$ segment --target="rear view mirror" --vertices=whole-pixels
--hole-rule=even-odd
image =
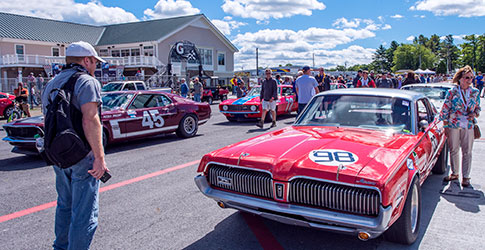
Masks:
[[[423,132],[428,128],[429,124],[427,120],[424,119],[420,121],[418,125],[420,131]]]

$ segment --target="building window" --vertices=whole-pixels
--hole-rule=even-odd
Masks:
[[[223,53],[218,53],[218,65],[224,66],[225,64],[225,54]]]
[[[154,47],[152,46],[145,46],[143,47],[144,55],[145,56],[153,56],[154,54]]]
[[[59,48],[52,48],[52,56],[59,57],[60,56],[60,52]]]
[[[201,63],[204,65],[212,65],[212,50],[210,49],[199,49],[199,51],[201,59]]]
[[[121,52],[121,57],[129,57],[130,55],[130,49],[122,49]]]
[[[120,50],[112,50],[111,53],[112,57],[120,57]]]
[[[105,57],[109,56],[109,52],[108,49],[100,49],[100,53],[99,53],[101,57]]]
[[[140,49],[138,48],[134,49],[131,49],[131,56],[140,56]]]

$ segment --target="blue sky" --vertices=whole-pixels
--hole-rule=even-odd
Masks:
[[[456,43],[461,43],[463,35],[482,34],[485,21],[485,0],[407,0],[403,1],[363,0],[338,1],[333,0],[191,0],[130,1],[126,0],[54,0],[0,0],[0,11],[46,18],[92,24],[97,25],[136,21],[202,13],[206,15],[241,51],[235,55],[236,70],[255,67],[254,51],[257,46],[260,51],[260,66],[275,66],[288,63],[301,65],[312,64],[312,54],[315,54],[315,66],[333,67],[337,65],[349,65],[371,62],[374,50],[381,44],[387,45],[393,40],[406,43],[420,34],[427,36],[434,34],[441,36],[450,34],[454,35]]]

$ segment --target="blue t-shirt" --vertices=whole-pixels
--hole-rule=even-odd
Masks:
[[[307,75],[303,75],[297,79],[295,85],[295,86],[298,90],[298,103],[307,104],[315,94],[315,89],[318,85],[318,84],[314,77]]]
[[[476,80],[477,85],[483,85],[484,84],[483,80],[483,76],[478,76],[477,75]]]

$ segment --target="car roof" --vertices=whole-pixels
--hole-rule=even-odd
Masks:
[[[173,95],[170,93],[168,93],[164,91],[158,90],[128,90],[126,91],[119,91],[103,92],[101,93],[108,94],[162,94]]]
[[[412,84],[406,85],[401,88],[407,87],[405,88],[412,87],[449,87],[451,88],[458,85],[452,83],[446,82],[441,82],[439,83],[430,83],[422,84],[424,83]]]
[[[108,82],[107,84],[112,83],[141,83],[139,82],[143,83],[143,81],[110,81],[112,82]]]
[[[374,88],[346,88],[344,89],[339,89],[321,92],[317,95],[357,95],[368,96],[391,97],[395,97],[403,99],[412,100],[416,100],[427,96],[423,94],[418,92],[405,90],[396,89]]]

